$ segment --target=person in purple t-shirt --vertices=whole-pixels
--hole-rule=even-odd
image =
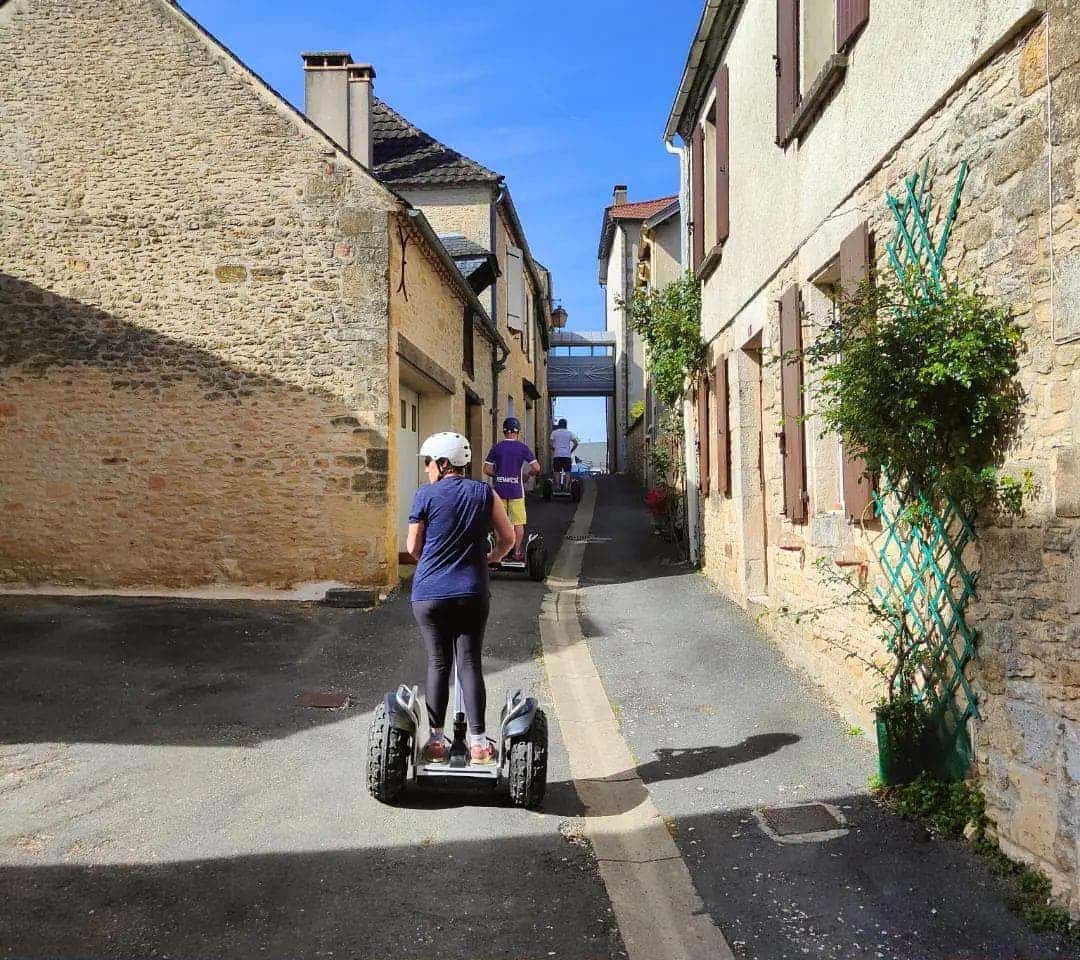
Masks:
[[[508,417],[502,423],[504,439],[493,446],[486,457],[483,469],[485,475],[492,478],[495,492],[504,502],[508,516],[515,529],[515,544],[513,556],[517,560],[524,560],[524,536],[527,519],[525,503],[523,478],[539,475],[541,468],[533,451],[524,443],[519,440],[520,424],[516,418]]]

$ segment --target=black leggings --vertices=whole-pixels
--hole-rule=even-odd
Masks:
[[[426,601],[413,602],[413,610],[428,656],[426,699],[429,723],[432,728],[443,728],[449,697],[449,681],[452,657],[456,651],[457,668],[470,732],[477,735],[485,731],[486,690],[482,674],[482,646],[489,610],[489,598],[468,596]]]

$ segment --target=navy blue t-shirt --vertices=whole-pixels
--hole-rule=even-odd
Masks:
[[[409,518],[410,523],[422,522],[426,525],[423,549],[413,581],[411,598],[414,602],[465,596],[489,596],[489,576],[487,564],[487,535],[491,526],[493,494],[489,485],[468,479],[450,476],[417,489]]]

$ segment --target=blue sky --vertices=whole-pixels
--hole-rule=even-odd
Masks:
[[[419,127],[507,178],[534,253],[553,273],[556,295],[568,310],[571,329],[597,329],[604,324],[596,256],[601,216],[616,182],[627,183],[632,201],[678,192],[678,162],[664,150],[661,134],[702,7],[702,0],[674,0],[649,4],[610,0],[554,0],[548,3],[417,0],[388,0],[360,3],[336,0],[181,0],[181,5],[294,105],[303,106],[302,50],[349,50],[356,60],[375,64],[377,94]],[[602,439],[605,431],[600,401],[564,401],[559,408],[583,438]]]

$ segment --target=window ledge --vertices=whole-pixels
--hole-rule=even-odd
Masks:
[[[846,54],[835,53],[828,59],[811,86],[797,107],[781,142],[781,146],[785,147],[795,139],[803,137],[823,111],[828,102],[842,83],[850,61]]]
[[[707,252],[700,265],[697,275],[698,280],[702,283],[705,283],[721,262],[722,257],[723,241],[716,244]]]

